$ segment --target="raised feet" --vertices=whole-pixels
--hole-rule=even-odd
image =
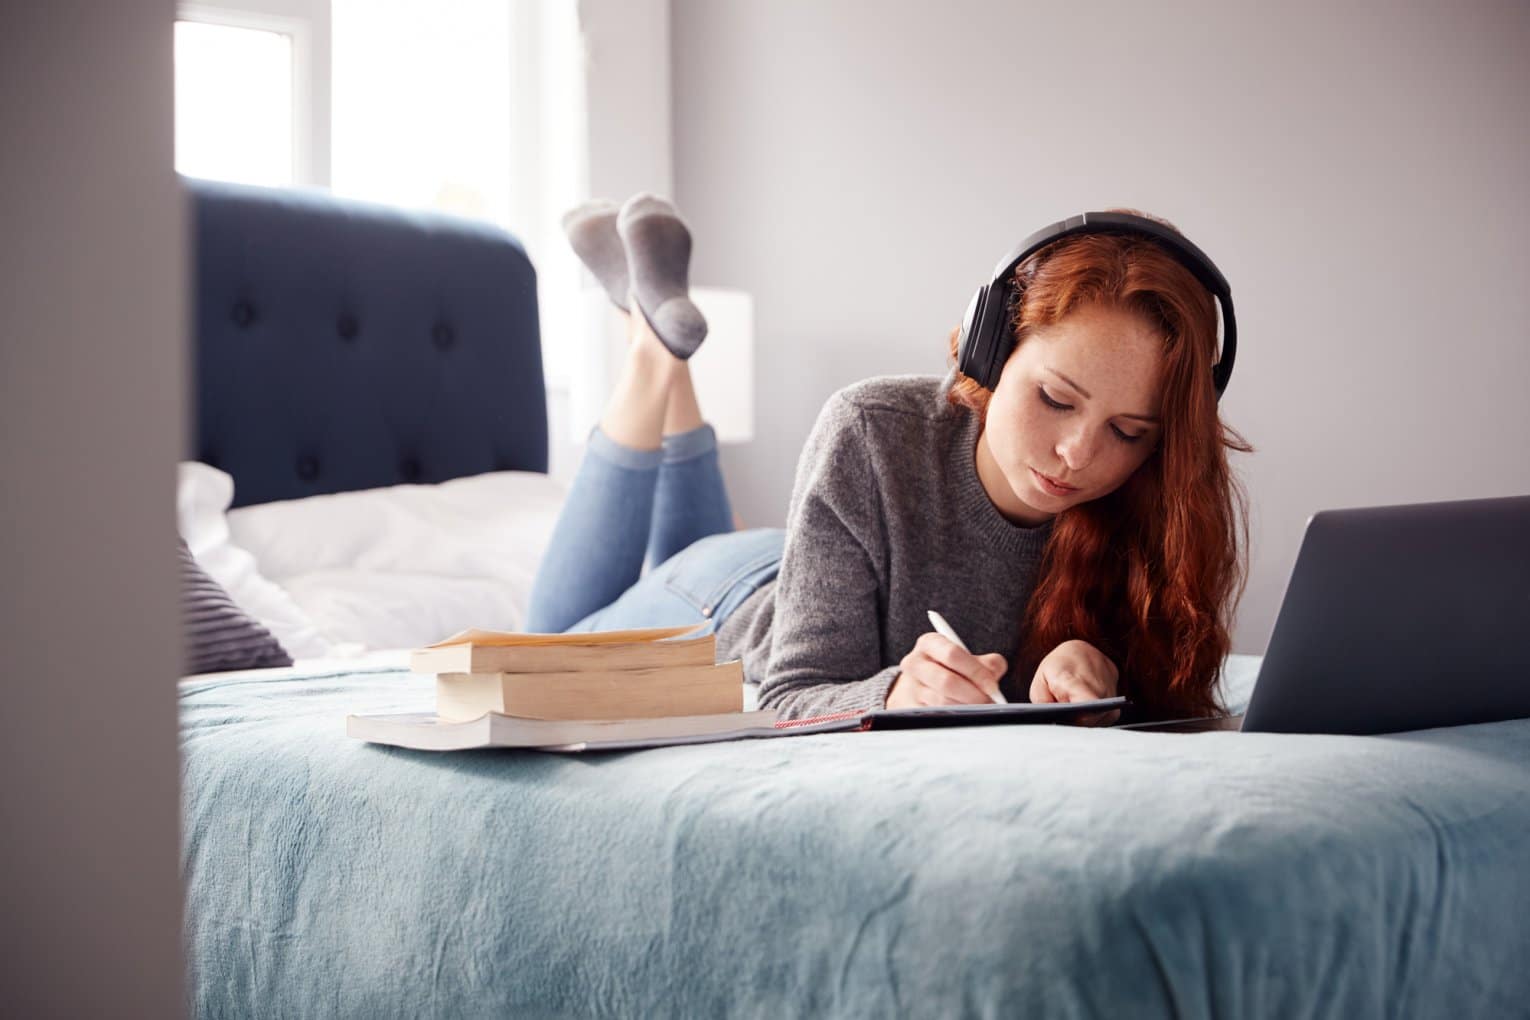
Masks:
[[[675,357],[684,360],[692,356],[707,334],[707,322],[688,295],[688,270],[692,244],[690,232],[671,202],[649,193],[641,193],[628,199],[619,210],[616,225],[626,253],[633,295],[632,306],[647,319],[654,332]]]

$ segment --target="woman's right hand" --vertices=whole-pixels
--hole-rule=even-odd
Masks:
[[[901,661],[899,675],[890,689],[886,701],[886,708],[903,708],[959,704],[988,704],[993,702],[989,692],[997,692],[1008,665],[1004,657],[996,652],[978,656],[966,651],[939,633],[931,631],[921,635],[914,647]]]

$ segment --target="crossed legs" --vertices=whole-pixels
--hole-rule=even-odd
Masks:
[[[600,429],[613,441],[633,449],[660,450],[662,436],[690,431],[701,426],[703,421],[690,375],[688,362],[674,357],[659,341],[643,316],[618,311],[627,322],[629,345],[624,370],[613,390],[600,422]]]
[[[610,604],[640,578],[645,564],[654,567],[701,537],[733,530],[731,509],[718,464],[715,434],[702,418],[687,362],[674,356],[656,336],[642,314],[625,316],[630,340],[625,365],[586,450],[533,585],[525,630],[546,633],[562,632],[591,613]]]

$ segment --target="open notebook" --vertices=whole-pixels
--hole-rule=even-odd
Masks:
[[[432,713],[347,716],[347,735],[365,741],[415,749],[443,751],[501,747],[557,751],[622,750],[695,743],[801,735],[826,732],[983,725],[1053,723],[1125,706],[1124,696],[1085,702],[1040,704],[966,705],[849,712],[800,720],[778,721],[775,709],[739,713],[618,720],[543,720],[489,713],[467,722],[444,722]]]

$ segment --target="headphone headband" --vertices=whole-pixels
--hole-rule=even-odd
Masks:
[[[1130,214],[1098,211],[1082,213],[1038,230],[1021,242],[996,268],[991,283],[980,287],[966,310],[959,345],[958,369],[990,390],[996,387],[1003,366],[1014,346],[1003,313],[1009,306],[1015,268],[1027,257],[1057,241],[1077,235],[1125,233],[1145,236],[1162,247],[1195,276],[1219,302],[1223,327],[1220,358],[1213,367],[1213,383],[1219,401],[1229,382],[1236,352],[1236,326],[1229,286],[1221,271],[1196,245],[1175,231],[1151,219]]]

